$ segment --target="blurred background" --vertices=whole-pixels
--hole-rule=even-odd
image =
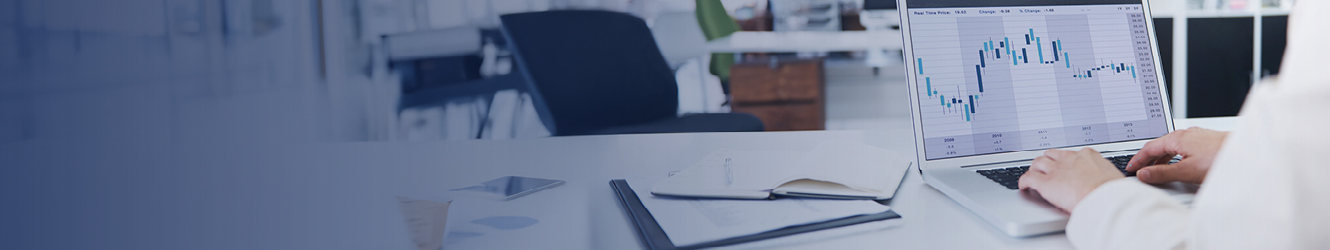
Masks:
[[[910,125],[894,0],[134,0],[0,0],[0,144],[131,141],[151,147],[185,144],[442,140],[494,140],[556,136],[635,133],[868,129]],[[1278,72],[1291,0],[1159,0],[1151,1],[1176,117],[1235,116],[1250,85]]]

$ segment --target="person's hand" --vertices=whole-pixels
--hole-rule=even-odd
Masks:
[[[1136,172],[1137,177],[1143,182],[1156,184],[1177,181],[1196,184],[1202,184],[1216,154],[1229,133],[1193,127],[1183,130],[1177,130],[1155,140],[1149,142],[1130,160],[1126,169],[1129,172]],[[1174,164],[1167,164],[1175,155],[1183,155],[1182,161]]]
[[[1107,182],[1125,177],[1112,163],[1103,158],[1101,154],[1091,148],[1085,148],[1079,151],[1049,150],[1042,156],[1035,159],[1029,170],[1020,177],[1018,185],[1022,190],[1031,189],[1037,191],[1040,196],[1057,207],[1069,212],[1087,195],[1092,191]]]

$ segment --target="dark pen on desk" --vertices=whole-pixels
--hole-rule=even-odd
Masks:
[[[726,169],[727,187],[732,185],[733,181],[733,173],[731,163],[731,158],[727,158],[725,164]]]

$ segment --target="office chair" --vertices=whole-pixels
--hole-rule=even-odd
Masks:
[[[542,113],[542,121],[554,136],[610,134],[690,132],[728,132],[761,131],[765,128],[760,120],[751,115],[738,113],[677,115],[678,91],[674,75],[657,46],[648,27],[642,19],[624,13],[584,10],[565,10],[501,15],[503,31],[515,56],[518,71],[526,77],[527,87],[536,103],[537,112]]]

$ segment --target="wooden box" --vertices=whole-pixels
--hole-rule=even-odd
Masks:
[[[767,131],[812,130],[821,130],[825,128],[825,80],[823,60],[819,59],[791,59],[763,62],[750,62],[733,65],[731,69],[730,87],[732,112],[753,114],[762,120]]]

